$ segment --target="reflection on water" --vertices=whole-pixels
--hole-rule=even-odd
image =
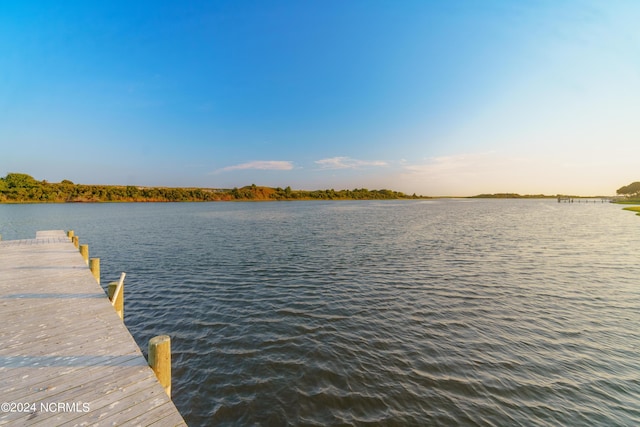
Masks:
[[[104,284],[127,271],[126,323],[143,349],[153,335],[170,333],[174,354],[173,398],[189,425],[638,425],[640,421],[640,290],[637,286],[640,234],[638,219],[609,204],[561,204],[546,200],[442,200],[434,201],[156,204],[44,205],[0,205],[0,232],[4,239],[32,237],[38,229],[74,229],[90,247],[91,255],[100,257]]]

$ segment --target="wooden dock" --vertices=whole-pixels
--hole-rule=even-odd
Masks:
[[[35,239],[7,241],[0,242],[0,426],[182,426],[186,424],[145,359],[139,348],[88,267],[78,250],[63,231],[38,232]]]

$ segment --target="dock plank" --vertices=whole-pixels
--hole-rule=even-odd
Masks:
[[[147,364],[135,341],[113,308],[101,287],[97,284],[80,253],[61,230],[38,231],[35,239],[0,241],[0,322],[4,326],[0,332],[0,394],[3,402],[29,403],[36,409],[25,412],[0,411],[0,425],[39,426],[130,425],[186,426],[185,422]]]

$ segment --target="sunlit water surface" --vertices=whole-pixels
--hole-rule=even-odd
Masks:
[[[132,204],[0,205],[0,233],[4,239],[30,238],[43,229],[74,229],[93,256],[101,258],[103,285],[127,271],[125,321],[144,352],[152,335],[170,334],[173,348],[173,399],[190,426],[229,425],[485,425],[489,426],[640,425],[640,219],[616,205],[605,203],[558,203],[553,200],[437,200],[433,201]]]

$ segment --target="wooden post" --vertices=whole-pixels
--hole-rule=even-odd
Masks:
[[[124,282],[121,289],[116,299],[114,305],[113,303],[114,308],[122,320],[124,319]],[[113,302],[113,295],[118,287],[118,282],[111,282],[108,286],[108,295],[109,299]]]
[[[74,230],[68,230],[67,233],[68,238],[71,239],[73,238],[74,234]]]
[[[92,273],[98,284],[100,284],[100,258],[91,258],[89,261],[89,267]]]
[[[75,235],[73,236],[72,237],[72,241],[75,247],[75,248],[79,248],[79,237]]]
[[[82,244],[84,245],[79,245],[79,250],[86,264],[88,264],[89,260],[89,248],[87,244]]]
[[[166,335],[162,335],[152,338],[149,342],[148,361],[149,365],[155,373],[158,380],[164,388],[167,394],[171,399],[171,358],[170,337]]]

